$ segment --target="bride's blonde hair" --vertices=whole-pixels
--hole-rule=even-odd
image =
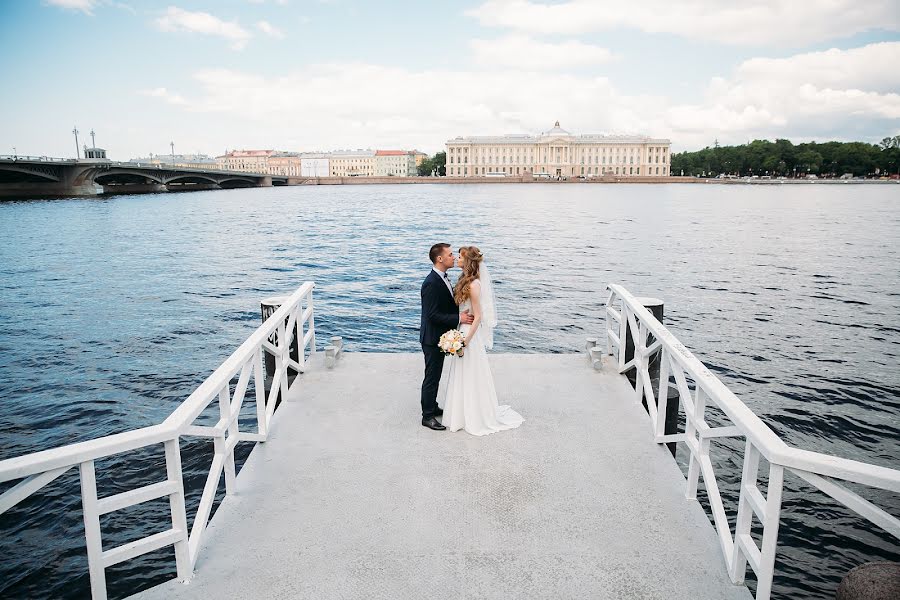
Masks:
[[[459,256],[465,260],[462,266],[462,273],[455,286],[454,293],[454,298],[457,305],[461,304],[470,297],[470,291],[471,283],[478,278],[479,274],[480,265],[483,260],[483,255],[479,249],[475,246],[464,246],[459,249]]]

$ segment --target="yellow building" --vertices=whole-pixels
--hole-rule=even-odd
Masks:
[[[558,120],[554,127],[538,136],[518,135],[458,137],[446,143],[447,153],[446,172],[448,176],[472,177],[533,175],[537,177],[592,177],[606,175],[631,176],[668,176],[670,164],[670,140],[640,136],[574,135],[560,127]]]
[[[293,152],[276,152],[267,158],[267,173],[271,175],[293,176],[297,176],[301,175],[301,154]]]
[[[399,150],[377,150],[375,159],[376,163],[376,175],[381,176],[416,176],[417,173],[414,153],[409,151]]]
[[[374,176],[376,173],[376,159],[375,152],[370,150],[361,151],[342,151],[333,152],[328,155],[331,172],[332,176],[340,177],[355,176]]]
[[[276,152],[272,150],[234,150],[216,158],[216,162],[219,168],[227,170],[262,173],[268,173],[268,164],[269,158]]]

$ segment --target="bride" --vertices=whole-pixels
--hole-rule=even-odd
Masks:
[[[497,323],[492,283],[480,249],[474,246],[466,246],[459,249],[459,261],[462,273],[454,288],[454,298],[461,311],[468,310],[475,317],[471,325],[461,325],[460,330],[465,337],[465,345],[462,356],[452,359],[449,371],[447,392],[442,423],[452,432],[462,429],[473,435],[480,436],[518,427],[525,420],[508,406],[499,406],[486,351],[493,348],[493,330]]]

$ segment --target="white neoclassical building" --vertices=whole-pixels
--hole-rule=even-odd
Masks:
[[[458,137],[447,142],[447,175],[466,177],[512,176],[532,174],[536,177],[590,177],[606,175],[621,176],[668,176],[670,163],[670,140],[636,136],[574,135],[560,127],[558,120],[553,128],[537,136],[519,135]]]

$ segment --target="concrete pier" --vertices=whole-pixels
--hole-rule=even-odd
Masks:
[[[237,493],[224,501],[211,521],[191,582],[171,581],[139,595],[141,599],[184,598],[609,598],[748,600],[748,589],[730,584],[713,527],[697,502],[684,499],[684,479],[665,447],[653,443],[647,416],[623,377],[610,364],[596,372],[585,355],[490,355],[501,404],[510,404],[527,419],[520,428],[480,438],[463,433],[435,432],[420,426],[419,404],[422,358],[417,354],[348,354],[329,371],[320,366],[303,375],[300,392],[281,405],[267,443],[257,445],[237,479]]]

